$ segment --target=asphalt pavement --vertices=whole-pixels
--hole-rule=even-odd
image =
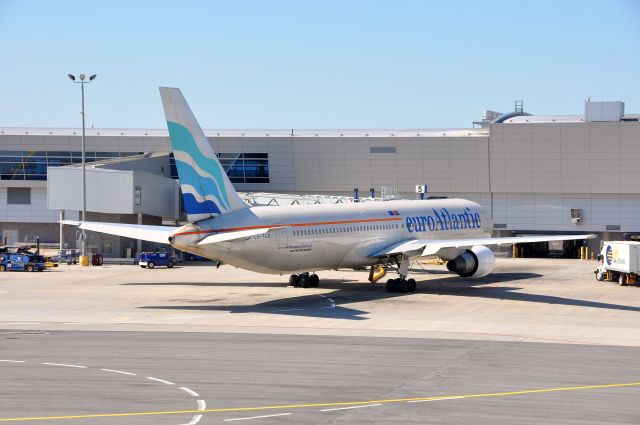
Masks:
[[[261,424],[388,424],[392,423],[439,424],[636,424],[640,422],[640,348],[626,347],[472,340],[261,334],[239,334],[190,332],[30,331],[0,330],[0,423],[81,424],[206,424],[245,422]]]

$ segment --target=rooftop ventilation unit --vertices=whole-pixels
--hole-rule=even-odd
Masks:
[[[588,99],[585,103],[585,122],[617,122],[621,120],[624,115],[624,102],[620,101],[600,102],[593,102]]]

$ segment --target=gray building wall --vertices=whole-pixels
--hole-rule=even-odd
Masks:
[[[395,186],[405,198],[413,198],[415,184],[428,184],[430,194],[472,199],[493,211],[494,223],[499,224],[501,233],[553,232],[557,231],[598,232],[603,237],[621,237],[622,232],[640,232],[640,170],[636,164],[640,163],[640,122],[620,122],[542,122],[495,124],[481,130],[354,130],[344,133],[339,130],[312,131],[271,131],[211,130],[206,133],[215,150],[220,153],[265,152],[269,154],[270,184],[236,184],[238,190],[298,193],[350,194],[355,186],[365,195],[372,186],[379,194],[381,186]],[[57,212],[46,208],[46,191],[44,182],[32,181],[24,182],[0,181],[0,223],[50,223],[56,227]],[[108,130],[88,129],[87,151],[170,152],[166,130]],[[64,129],[40,130],[0,129],[0,150],[80,150],[79,131]],[[32,206],[8,206],[3,189],[11,184],[32,187]],[[581,208],[582,220],[580,224],[571,224],[570,208]],[[167,163],[165,158],[149,164],[157,172]],[[385,153],[372,153],[371,148],[388,148]]]

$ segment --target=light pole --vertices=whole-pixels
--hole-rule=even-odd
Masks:
[[[76,77],[72,74],[68,74],[68,77],[75,83],[81,84],[81,97],[82,135],[82,155],[81,159],[82,167],[82,215],[81,220],[82,222],[86,221],[86,184],[85,139],[85,119],[84,96],[84,85],[93,81],[98,76],[94,74],[89,77],[89,81],[85,81],[85,74],[79,74],[79,81],[76,81]],[[86,236],[85,230],[81,229],[81,246],[80,255],[85,258],[87,254]],[[82,257],[80,262],[83,266],[85,261],[88,264],[88,259],[83,261]]]

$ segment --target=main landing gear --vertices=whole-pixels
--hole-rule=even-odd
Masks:
[[[389,292],[401,292],[399,293],[415,292],[416,288],[416,283],[415,279],[407,279],[403,277],[395,279],[389,279],[386,284],[386,291]]]
[[[319,277],[315,274],[304,273],[300,274],[294,274],[290,276],[289,281],[290,286],[306,288],[315,288],[319,286]]]
[[[416,281],[413,279],[406,279],[408,272],[410,262],[410,258],[404,253],[401,258],[396,258],[395,260],[398,267],[398,273],[400,277],[396,279],[391,279],[387,281],[386,286],[386,291],[389,292],[401,292],[399,293],[415,292],[416,288]]]

